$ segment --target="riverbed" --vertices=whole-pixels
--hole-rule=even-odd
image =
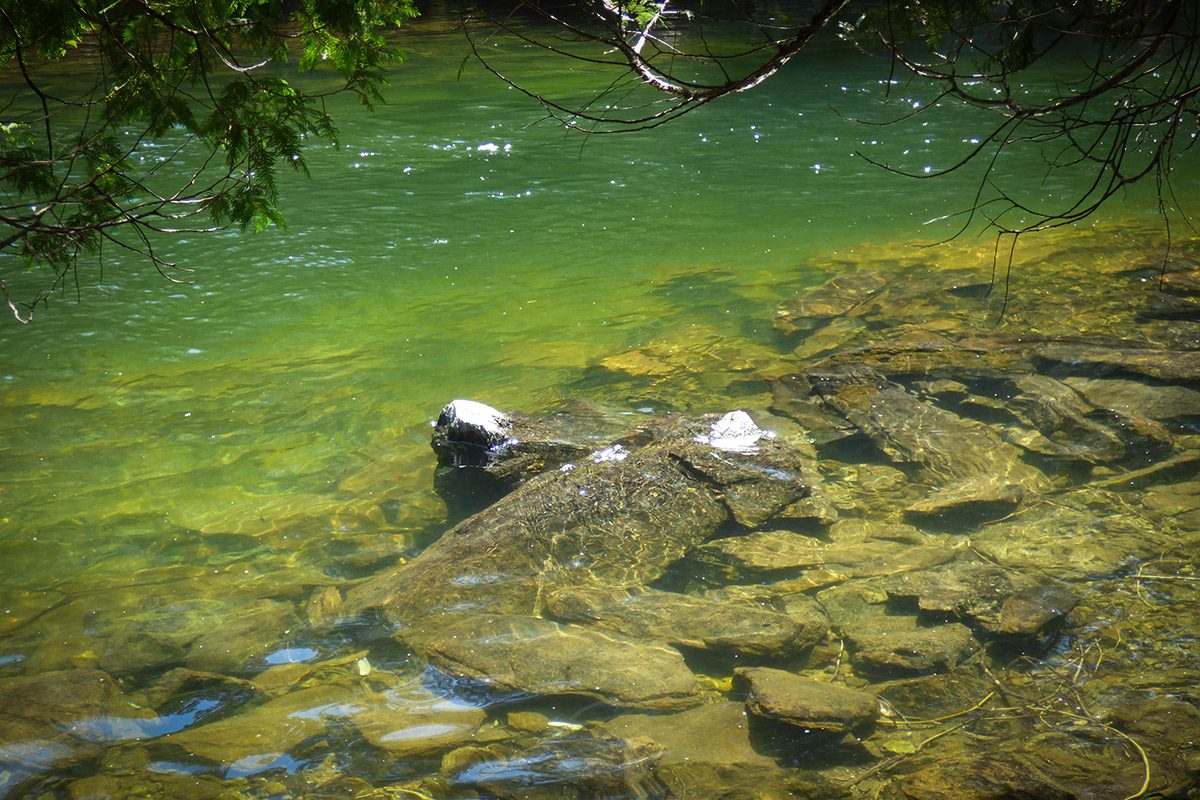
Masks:
[[[0,391],[0,706],[0,795],[13,797],[176,796],[538,797],[967,796],[960,776],[1045,797],[1185,796],[1197,786],[1195,547],[1200,526],[1194,375],[1180,367],[1200,346],[1194,277],[1200,243],[1180,228],[1170,242],[1141,197],[1074,228],[1023,239],[1009,273],[985,235],[927,247],[955,229],[942,218],[966,205],[970,178],[914,183],[871,166],[855,151],[910,152],[935,165],[984,129],[972,114],[892,129],[854,125],[846,117],[878,115],[882,67],[824,42],[822,54],[762,86],[647,134],[585,137],[544,122],[537,107],[472,64],[460,33],[440,21],[418,21],[399,40],[408,57],[374,114],[345,103],[339,147],[313,144],[310,178],[285,181],[286,229],[200,236],[164,245],[195,282],[174,286],[137,260],[112,258],[24,326],[4,323]],[[912,571],[957,564],[1018,578],[1007,594],[944,607],[861,563],[817,571],[802,561],[764,567],[729,548],[675,566],[652,588],[699,597],[723,590],[781,613],[821,605],[825,628],[805,652],[748,657],[684,648],[701,690],[687,722],[576,697],[498,694],[420,657],[376,615],[344,613],[339,598],[421,553],[453,524],[436,489],[430,424],[454,397],[469,397],[508,411],[624,420],[699,419],[741,409],[814,447],[811,483],[825,487],[829,513],[760,527],[828,546],[887,541],[942,554]],[[912,401],[981,426],[1045,478],[1004,511],[961,519],[911,513],[947,473],[862,436],[871,426],[786,381],[833,363],[865,363]],[[871,725],[819,732],[748,713],[740,666],[777,668],[880,697]],[[959,625],[969,636],[930,662],[879,661],[850,629],[867,610],[918,626]],[[1036,578],[1071,592],[1070,609],[1017,641],[988,628],[989,613]],[[1049,423],[1029,376],[1065,385],[1095,428]],[[544,53],[512,47],[505,57],[534,79],[583,81]],[[1036,190],[1043,177],[1029,162],[1009,166]],[[1195,178],[1179,175],[1179,196],[1195,197]],[[866,276],[856,290],[838,286],[838,276]]]

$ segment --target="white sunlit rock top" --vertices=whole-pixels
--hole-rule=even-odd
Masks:
[[[466,399],[455,399],[444,407],[439,418],[439,425],[456,432],[471,431],[488,440],[502,440],[507,436],[507,432],[511,425],[510,419],[502,412],[483,403]]]
[[[717,449],[728,452],[750,454],[757,452],[758,442],[765,438],[774,438],[774,433],[758,427],[746,411],[736,410],[727,413],[710,426],[708,433],[695,437],[695,441],[709,445]]]

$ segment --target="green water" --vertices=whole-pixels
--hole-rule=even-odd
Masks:
[[[33,326],[0,323],[0,673],[27,674],[105,662],[110,633],[125,618],[178,602],[213,602],[207,624],[217,630],[261,599],[302,605],[314,590],[363,575],[417,551],[444,527],[444,510],[433,492],[429,423],[446,401],[469,396],[502,408],[539,412],[590,401],[618,411],[717,411],[769,402],[764,384],[691,378],[692,385],[624,377],[600,366],[603,359],[656,342],[703,341],[753,350],[759,365],[791,349],[771,328],[776,305],[867,250],[951,233],[950,223],[924,224],[966,204],[971,175],[930,183],[891,176],[852,154],[858,148],[938,166],[986,131],[983,118],[962,111],[882,130],[853,124],[838,115],[885,117],[878,100],[886,67],[831,44],[754,92],[726,99],[653,133],[586,137],[549,125],[528,98],[494,80],[469,60],[461,34],[421,21],[399,39],[407,57],[375,114],[343,103],[340,147],[314,144],[309,151],[312,178],[284,180],[285,229],[250,236],[231,231],[162,244],[161,255],[193,270],[194,285],[171,285],[143,262],[109,253],[100,281],[91,262],[81,265],[78,304],[72,289],[40,311]],[[554,57],[509,43],[504,62],[541,86],[576,92],[587,77]],[[1056,191],[1033,155],[1004,165],[1031,192]],[[262,644],[270,648],[304,632],[286,626]],[[1181,178],[1180,193],[1194,196],[1195,183]],[[330,657],[336,644],[308,642]]]
[[[424,453],[425,423],[451,397],[466,395],[503,407],[539,411],[586,391],[586,366],[680,326],[699,325],[769,343],[774,302],[819,279],[805,265],[815,256],[850,251],[856,244],[927,236],[921,223],[964,201],[951,185],[933,188],[892,177],[852,156],[864,133],[827,110],[876,113],[879,66],[844,57],[836,47],[783,79],[647,135],[585,138],[542,122],[539,108],[470,64],[458,75],[466,47],[460,34],[427,25],[400,40],[408,58],[376,114],[344,103],[340,148],[315,145],[310,153],[313,178],[284,182],[287,228],[254,236],[228,232],[164,245],[163,256],[194,270],[195,286],[168,284],[148,265],[109,252],[101,285],[93,264],[83,264],[79,304],[69,290],[29,327],[3,326],[4,456],[5,560],[36,585],[68,579],[82,567],[99,570],[119,551],[196,524],[210,505],[214,513],[333,490],[340,474],[361,465],[363,448]],[[519,71],[541,85],[570,82],[571,70],[544,54],[517,51]],[[918,129],[888,135],[921,152],[972,134],[963,130]],[[717,398],[695,398],[697,410],[721,406]]]

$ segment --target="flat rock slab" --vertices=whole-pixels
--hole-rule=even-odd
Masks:
[[[737,579],[756,580],[765,576],[824,570],[847,578],[894,574],[936,565],[953,559],[954,551],[934,537],[907,526],[896,526],[889,536],[842,537],[826,542],[811,536],[785,531],[765,531],[713,540],[698,548],[693,557]]]
[[[655,710],[680,710],[700,703],[700,688],[678,651],[665,646],[635,642],[588,627],[523,616],[464,617],[443,626],[438,634],[426,642],[426,655],[433,664],[445,672],[479,681],[500,691],[521,692],[537,695],[572,695],[589,697],[616,707]]]
[[[1027,494],[1020,484],[1010,482],[997,475],[979,475],[935,489],[920,500],[907,506],[904,513],[912,521],[924,521],[928,523],[943,520],[951,521],[982,519],[992,519],[1004,516],[1016,509]]]
[[[845,732],[870,724],[877,718],[878,704],[874,695],[834,684],[805,678],[783,670],[768,668],[737,668],[734,679],[743,682],[747,690],[746,708],[753,714],[787,723],[801,728],[837,732]]]
[[[978,621],[991,629],[999,627],[1001,605],[1017,590],[1013,578],[1004,570],[989,564],[965,561],[957,561],[934,570],[914,572],[890,578],[885,581],[884,588],[890,598],[915,600],[922,611],[947,613]]]
[[[611,798],[644,796],[639,787],[653,784],[652,768],[659,752],[655,746],[644,741],[629,741],[580,733],[538,744],[498,758],[481,758],[458,769],[442,770],[451,776],[456,784],[475,786],[489,797],[506,798],[554,797],[586,797]]]
[[[829,531],[830,542],[825,552],[827,561],[852,577],[885,576],[933,567],[953,560],[956,554],[951,536],[926,533],[910,525],[882,523],[873,520],[849,519],[836,523]]]
[[[99,718],[115,716],[147,716],[128,713],[134,711],[125,702],[121,689],[112,677],[99,670],[79,669],[47,672],[0,681],[0,741],[9,742],[32,739],[50,738],[74,730],[77,724]]]
[[[910,513],[928,517],[955,512],[979,513],[988,516],[1001,516],[1012,511],[1027,491],[1039,492],[1050,486],[1042,472],[1020,460],[1020,450],[1004,441],[988,427],[923,401],[871,368],[858,363],[828,364],[805,372],[806,378],[823,401],[862,431],[878,448],[896,462],[916,465],[928,484],[941,487],[922,502],[909,508]]]
[[[1008,403],[1008,409],[1030,429],[1018,435],[1020,446],[1051,457],[1099,464],[1116,462],[1126,458],[1144,459],[1148,456],[1169,451],[1172,444],[1171,435],[1162,425],[1135,409],[1118,411],[1105,405],[1095,405],[1069,384],[1044,375],[1030,375],[1017,378],[1013,383],[1017,392]],[[1171,387],[1186,392],[1182,387]]]
[[[1079,596],[1064,586],[1046,583],[1025,588],[1015,593],[1006,599],[1000,608],[998,624],[998,630],[1003,633],[1013,635],[1035,635],[1051,624],[1064,618],[1079,602]]]
[[[1061,496],[1059,505],[1039,507],[1017,518],[997,523],[972,536],[972,545],[982,556],[1013,570],[1043,573],[1053,578],[1070,581],[1108,576],[1141,559],[1152,559],[1178,544],[1178,539],[1148,518],[1122,514],[1098,519],[1088,505],[1096,495],[1085,488],[1076,493]]]
[[[952,668],[977,650],[979,645],[968,628],[958,623],[925,626],[918,623],[917,618],[906,616],[881,616],[863,620],[861,627],[842,631],[842,635],[851,645],[856,661],[866,669],[874,671],[891,671],[898,670],[922,672]]]
[[[1200,382],[1200,351],[1167,349],[1148,346],[1112,346],[1061,343],[1041,346],[1033,351],[1034,362],[1043,368],[1057,372],[1092,377],[1110,375],[1131,375],[1147,377],[1169,382]]]
[[[751,743],[748,715],[743,704],[729,701],[708,704],[674,715],[653,715],[639,714],[618,716],[603,725],[612,736],[630,740],[647,739],[662,747],[661,762],[665,764],[706,765],[722,767],[752,766],[776,768],[775,760],[755,750]]]
[[[177,746],[190,754],[239,771],[284,755],[304,741],[323,732],[330,719],[347,718],[358,709],[363,693],[356,689],[337,686],[318,686],[289,693],[224,719],[197,726],[162,738],[160,742]]]
[[[1089,378],[1067,377],[1064,382],[1080,392],[1091,405],[1098,408],[1104,408],[1132,416],[1143,416],[1158,420],[1173,420],[1200,417],[1200,392],[1182,386],[1166,385],[1151,385],[1140,381],[1110,378]]]
[[[814,644],[823,634],[823,627],[802,625],[785,614],[748,604],[731,601],[721,602],[694,596],[643,588],[568,587],[551,593],[547,599],[547,609],[551,615],[564,620],[589,624],[612,630],[635,639],[665,642],[673,645],[704,649],[722,649],[750,655],[779,656],[797,652]]]
[[[405,687],[398,690],[389,691],[353,714],[351,720],[366,740],[375,746],[397,756],[414,756],[446,751],[469,740],[485,720],[486,714],[483,709],[452,699],[434,695],[417,687]]]
[[[825,564],[826,544],[813,537],[785,531],[767,531],[713,540],[697,549],[695,558],[741,576],[752,577],[767,574],[819,567]]]

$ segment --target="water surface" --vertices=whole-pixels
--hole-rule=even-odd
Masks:
[[[929,223],[965,206],[972,186],[970,173],[931,183],[890,175],[853,154],[860,149],[935,168],[985,132],[986,118],[963,110],[884,129],[855,124],[846,118],[888,116],[879,99],[887,68],[833,43],[754,92],[725,99],[658,131],[620,136],[583,136],[546,123],[527,97],[494,80],[470,60],[461,34],[435,22],[417,22],[400,40],[407,58],[374,114],[343,102],[339,146],[312,143],[310,179],[289,176],[282,186],[287,227],[252,236],[232,231],[164,243],[162,255],[191,269],[192,284],[172,285],[138,260],[107,253],[101,280],[91,262],[81,264],[79,303],[71,291],[40,311],[33,326],[0,325],[0,676],[99,666],[139,688],[182,661],[165,632],[187,631],[228,656],[188,665],[250,678],[268,668],[357,655],[361,632],[311,633],[300,620],[313,595],[414,555],[445,528],[445,510],[433,491],[429,423],[446,401],[465,395],[505,409],[546,412],[588,404],[616,413],[717,412],[771,402],[761,375],[787,371],[797,342],[774,330],[775,307],[847,265],[955,267],[988,280],[990,239],[971,239],[943,251],[915,247],[954,231],[952,220]],[[1124,258],[1145,269],[1160,261],[1164,243],[1136,198],[1111,212],[1121,225],[1061,233],[1046,250],[1087,262]],[[507,42],[504,62],[541,85],[575,92],[587,77],[549,55]],[[103,741],[161,737],[230,699],[221,697],[140,722],[131,733],[96,733]],[[1031,194],[1062,191],[1032,153],[1006,160],[1004,172]],[[236,764],[228,777],[297,770],[323,761],[311,752]],[[621,354],[649,346],[684,365],[657,372],[619,369]],[[400,646],[377,645],[370,664],[408,678],[419,670]],[[333,740],[328,749],[349,772],[361,771],[362,746]],[[140,663],[127,644],[163,631],[158,655]],[[979,332],[996,326],[995,305],[980,305],[970,323]],[[919,86],[892,89],[909,103],[923,99]],[[1180,196],[1194,196],[1195,180],[1180,176]],[[1014,291],[1036,293],[1018,271]],[[193,768],[162,760],[171,774]],[[1184,321],[1176,346],[1193,333]]]

